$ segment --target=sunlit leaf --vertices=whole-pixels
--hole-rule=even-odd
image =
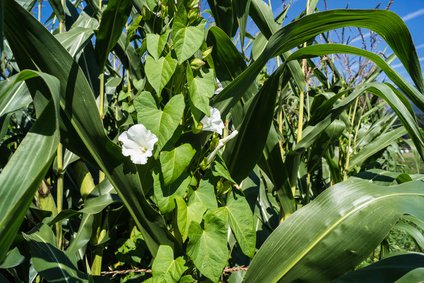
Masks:
[[[197,50],[199,50],[204,40],[205,23],[203,22],[196,26],[187,26],[187,17],[185,9],[183,6],[181,6],[176,17],[173,28],[173,41],[174,47],[178,60],[178,64],[180,64],[191,57]]]
[[[311,281],[330,281],[350,270],[367,257],[389,232],[392,225],[404,214],[409,214],[424,219],[422,207],[423,197],[423,181],[408,182],[395,186],[379,186],[359,179],[351,179],[346,182],[338,184],[324,192],[309,204],[297,211],[281,224],[271,235],[260,249],[249,268],[245,278],[246,282],[268,282],[281,280],[292,281],[296,280]],[[332,247],[331,253],[328,253],[328,246]],[[292,245],[295,239],[297,245]]]
[[[170,53],[166,57],[162,57],[157,60],[150,56],[147,56],[146,59],[145,71],[146,71],[147,78],[149,82],[155,90],[158,96],[161,96],[162,89],[165,87],[171,78],[175,71],[177,66],[177,60],[173,59]]]
[[[225,223],[219,218],[212,213],[207,213],[204,218],[203,228],[200,224],[191,221],[189,232],[189,240],[187,248],[187,254],[193,261],[195,265],[203,275],[215,282],[218,280],[227,262],[228,254],[228,250],[226,244],[227,231]]]

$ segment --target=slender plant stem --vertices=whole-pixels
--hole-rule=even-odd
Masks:
[[[102,263],[103,253],[104,249],[101,245],[97,247],[96,246],[94,253],[95,253],[93,261],[91,268],[91,275],[93,275],[97,276],[101,275]],[[97,244],[100,244],[103,239],[105,238],[106,234],[106,229],[102,227],[100,231],[97,236]],[[101,214],[99,214],[95,216],[101,218]]]
[[[299,96],[299,107],[298,122],[297,139],[297,143],[299,143],[302,138],[303,132],[303,125],[304,107],[304,92],[305,91],[301,90]]]
[[[99,77],[100,82],[98,83],[100,84],[99,87],[99,111],[100,119],[103,120],[105,115],[104,112],[104,100],[105,96],[104,89],[105,84],[104,79],[104,71],[102,70]],[[103,173],[100,169],[99,172],[99,183],[104,180],[105,177],[104,172]],[[99,0],[98,4],[99,6],[100,12],[102,9],[102,0]]]
[[[58,215],[63,209],[63,196],[64,192],[63,171],[63,146],[60,142],[57,148],[57,189],[56,201],[57,211]],[[56,223],[56,229],[57,245],[60,250],[62,247],[62,235],[63,237],[62,225],[60,221]],[[64,31],[64,20],[60,18],[59,23],[59,33],[63,33]],[[66,5],[65,4],[64,0],[62,0],[62,6]]]
[[[297,143],[299,143],[302,138],[303,132],[303,126],[304,110],[305,90],[301,89],[300,91],[299,98],[299,109],[298,122],[297,139]],[[306,59],[303,59],[302,62],[302,67],[305,78],[306,80],[307,72],[307,63]],[[304,47],[306,47],[306,43],[305,42]]]
[[[279,100],[278,113],[278,129],[280,134],[284,133],[283,132],[283,106],[282,91],[280,90]],[[282,139],[279,139],[279,145],[281,154],[283,155],[284,152],[283,143]],[[276,57],[277,67],[280,67],[281,63],[280,57]]]
[[[103,121],[104,115],[104,73],[101,73],[99,79],[100,77],[99,94],[99,109],[100,117]]]
[[[63,174],[63,146],[60,142],[57,148],[57,175],[58,173],[57,180],[57,194],[56,199],[57,211],[58,215],[63,209],[63,193],[64,189]],[[60,250],[62,247],[62,234],[63,234],[61,221],[56,222],[56,229],[57,245]]]
[[[345,163],[344,174],[343,179],[346,180],[348,176],[349,167],[350,157],[350,152],[352,141],[352,134],[354,133],[349,133],[348,144],[346,148],[346,159]],[[355,101],[355,105],[354,106],[352,115],[351,120],[351,124],[352,128],[353,128],[355,120],[356,112],[358,106],[359,98],[358,96]]]
[[[358,134],[361,123],[364,113],[366,105],[365,101],[362,106],[361,113],[357,124],[355,130],[354,138],[352,148],[353,148],[353,152],[354,154],[356,153],[357,141]]]
[[[103,256],[103,247],[99,246],[95,248],[94,253],[95,253],[91,268],[91,275],[101,275],[102,262]],[[104,71],[102,70],[99,77],[100,81],[99,90],[99,111],[100,119],[103,120],[104,118],[104,104],[105,94],[104,89],[105,85],[104,78]],[[102,213],[95,215],[95,222],[99,225],[97,226],[96,241],[98,245],[102,241],[106,234],[106,229],[103,228],[101,224],[102,218]],[[105,175],[103,171],[99,169],[99,183],[105,179]],[[100,12],[102,9],[102,0],[98,1]]]
[[[311,182],[311,173],[309,172],[307,172],[306,179],[307,186],[306,187],[306,203],[309,203],[310,202],[311,190],[312,187]]]
[[[104,71],[102,70],[99,77],[100,81],[99,90],[99,109],[100,117],[103,121],[104,115]],[[102,9],[102,0],[99,0],[98,4],[99,6],[100,12]]]

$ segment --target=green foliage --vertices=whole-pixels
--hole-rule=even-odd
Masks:
[[[218,280],[227,262],[228,254],[228,250],[226,246],[227,229],[223,220],[216,216],[213,212],[208,212],[204,218],[204,222],[202,226],[198,223],[192,221],[188,230],[190,237],[187,248],[187,254],[193,261],[195,265],[203,275],[215,282]]]
[[[185,260],[181,257],[174,259],[174,256],[172,248],[168,246],[161,246],[158,251],[157,255],[152,265],[152,271],[153,277],[146,282],[179,282],[183,274],[187,270],[187,266],[185,266]]]
[[[177,13],[173,27],[173,40],[174,48],[176,55],[178,59],[178,63],[181,64],[192,56],[195,52],[199,50],[204,40],[205,23],[201,22],[196,25],[188,25],[188,20],[185,8],[180,6]]]
[[[159,139],[157,149],[158,152],[164,147],[174,134],[183,117],[185,105],[184,102],[184,97],[181,95],[177,95],[170,99],[169,101],[162,110],[157,108],[154,97],[149,92],[143,92],[135,99],[134,105],[137,112],[137,118],[138,122],[145,125],[147,129],[151,130]]]
[[[98,31],[96,35],[96,56],[100,71],[104,69],[107,59],[109,53],[115,45],[120,37],[123,29],[124,28],[132,8],[132,4],[130,0],[112,0],[108,2],[106,9],[102,13],[102,20],[99,27]]]
[[[357,180],[353,178],[348,181],[337,185],[321,194],[315,201],[298,211],[280,225],[268,239],[255,257],[244,280],[254,282],[259,279],[269,281],[285,280],[290,281],[297,279],[308,281],[318,280],[326,281],[332,278],[336,278],[354,267],[364,260],[385,237],[394,223],[405,213],[419,218],[423,218],[421,207],[423,194],[420,181],[404,183],[400,185],[383,188],[363,180]],[[326,245],[330,241],[333,245],[331,254],[329,254]],[[294,240],[298,241],[296,245],[291,244]],[[306,233],[306,224],[310,230]],[[314,262],[313,258],[322,258]]]
[[[171,151],[162,151],[160,155],[161,168],[162,174],[164,178],[164,184],[168,185],[172,183],[180,177],[190,163],[195,154],[195,151],[190,144],[184,144],[176,148]]]
[[[30,241],[32,262],[35,269],[42,277],[49,281],[70,282],[88,282],[87,275],[81,273],[66,255],[65,253],[53,245],[56,241],[52,230],[47,226],[43,225],[38,232],[23,236]]]
[[[380,10],[352,10],[318,11],[317,1],[306,1],[305,11],[293,22],[284,24],[289,5],[276,17],[265,1],[208,1],[209,11],[198,1],[115,0],[104,3],[90,0],[79,3],[51,1],[52,13],[43,24],[29,13],[36,1],[1,0],[0,40],[4,29],[5,41],[1,48],[0,114],[0,282],[102,282],[109,279],[122,282],[211,282],[340,281],[383,273],[390,276],[390,259],[399,260],[403,273],[389,278],[402,281],[420,277],[421,253],[390,258],[405,234],[413,245],[402,244],[402,252],[423,250],[422,176],[393,171],[403,169],[401,149],[411,146],[417,171],[424,154],[424,140],[411,103],[424,111],[422,74],[411,36],[402,20],[391,12]],[[376,53],[341,44],[323,42],[319,36],[349,26],[369,29],[384,39],[395,53],[385,59]],[[376,64],[372,69],[364,65],[355,73],[329,54],[364,57]],[[397,55],[414,83],[401,77],[389,64]],[[249,16],[260,31],[256,35],[246,28]],[[383,72],[391,82],[381,83],[378,79]],[[145,129],[130,136],[130,129]],[[135,165],[133,156],[144,157]],[[400,263],[406,257],[411,264]]]
[[[177,60],[173,59],[169,53],[166,57],[162,57],[157,60],[153,59],[153,57],[147,56],[146,61],[145,69],[147,73],[147,78],[149,82],[155,90],[157,95],[161,96],[162,89],[165,87],[171,78],[175,71],[177,66]]]
[[[18,232],[20,226],[31,203],[33,196],[50,165],[59,141],[59,125],[58,121],[59,107],[59,83],[57,79],[49,75],[28,70],[22,71],[16,79],[15,83],[36,77],[41,77],[48,86],[48,92],[44,94],[50,97],[49,102],[38,114],[38,119],[11,158],[0,174],[0,184],[3,189],[0,191],[1,201],[0,199],[2,217],[0,223],[0,241],[2,248],[0,251],[0,260],[3,260],[14,239],[14,235]],[[18,168],[26,168],[32,174],[27,174]],[[34,101],[41,99],[42,93],[34,97]],[[27,158],[27,152],[32,151],[32,159]]]

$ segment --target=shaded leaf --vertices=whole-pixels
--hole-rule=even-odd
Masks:
[[[108,57],[109,53],[116,44],[121,35],[123,29],[127,21],[132,8],[132,4],[131,0],[109,0],[106,8],[102,14],[102,20],[101,20],[98,32],[96,34],[96,44],[95,48],[96,56],[100,71],[102,72]]]
[[[7,269],[15,267],[21,264],[25,259],[25,257],[20,253],[18,248],[16,247],[9,251],[3,261],[0,262],[0,269]]]
[[[71,283],[78,282],[88,282],[88,277],[77,269],[64,252],[55,247],[55,237],[52,230],[47,225],[42,225],[38,231],[34,233],[25,235],[24,236],[31,244],[31,259],[34,267],[40,274],[44,278],[50,282],[67,282]]]
[[[409,254],[399,255],[386,258],[377,262],[344,275],[336,280],[337,283],[348,282],[395,282],[401,282],[406,278],[402,279],[404,275],[408,274],[420,267],[424,266],[424,254],[411,253]],[[407,282],[420,282],[418,281],[404,281]]]
[[[239,183],[248,175],[258,161],[262,154],[266,141],[269,130],[271,126],[273,117],[278,88],[280,84],[280,76],[284,68],[280,67],[265,83],[256,96],[252,100],[247,111],[244,119],[238,130],[239,132],[236,138],[227,143],[223,156],[231,175],[234,180]],[[287,79],[281,84],[286,85],[288,76],[282,76]]]
[[[244,254],[252,258],[255,252],[256,242],[256,233],[254,225],[253,216],[248,203],[243,194],[233,191],[228,194],[227,203],[225,207],[228,213],[228,218],[229,224]]]
[[[190,184],[191,178],[184,175],[173,183],[169,185],[164,185],[160,173],[153,172],[154,187],[153,185],[154,191],[154,199],[156,203],[160,210],[163,214],[171,212],[175,207],[174,199],[184,197],[186,191]]]
[[[190,144],[184,144],[176,148],[171,151],[162,151],[160,154],[161,169],[164,180],[164,185],[168,185],[173,183],[177,179],[178,179],[185,170],[190,163],[196,152]]]
[[[396,283],[405,283],[418,282],[422,281],[422,278],[424,278],[424,268],[420,267],[421,268],[417,268],[409,272],[408,273],[397,280]]]

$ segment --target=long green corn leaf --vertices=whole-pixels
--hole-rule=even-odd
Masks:
[[[103,71],[106,62],[110,51],[116,44],[128,19],[132,6],[131,0],[109,0],[107,6],[102,15],[102,19],[100,23],[99,29],[96,35],[96,45],[95,49],[98,63],[100,71]]]
[[[241,182],[252,170],[260,158],[264,148],[270,127],[271,127],[274,114],[274,110],[280,81],[280,77],[283,72],[284,68],[280,67],[265,83],[258,93],[253,99],[240,126],[237,138],[229,142],[224,153],[224,158],[228,164],[228,168],[233,179],[237,182]],[[288,83],[286,79],[283,84]],[[285,79],[289,76],[283,76]]]
[[[340,44],[317,44],[300,49],[293,53],[287,60],[296,60],[302,58],[306,58],[326,55],[330,54],[339,53],[351,54],[361,56],[369,59],[375,63],[387,76],[391,80],[407,95],[409,99],[422,110],[424,111],[424,95],[406,80],[401,76],[393,69],[378,55],[374,53],[354,47]]]
[[[28,106],[32,101],[32,99],[29,93],[24,81],[16,83],[16,79],[23,75],[18,74],[8,78],[8,80],[0,81],[0,117],[10,113]]]
[[[240,38],[241,46],[244,47],[244,38],[245,38],[247,22],[249,14],[249,11],[251,0],[248,0],[244,1],[233,1],[233,7],[235,8],[239,29]]]
[[[36,232],[29,234],[25,234],[24,237],[30,242],[31,260],[34,267],[44,279],[50,282],[77,283],[88,283],[88,276],[80,271],[78,269],[72,262],[70,258],[61,250],[56,247],[56,238],[51,228],[44,224]]]
[[[0,262],[4,258],[18,231],[36,191],[52,162],[59,140],[59,125],[58,121],[60,85],[57,79],[49,75],[32,71],[27,70],[20,72],[15,79],[15,83],[37,77],[42,77],[48,88],[49,92],[44,95],[51,96],[51,100],[41,112],[36,122],[19,146],[5,167],[0,175]],[[38,99],[40,95],[35,95],[34,100]],[[27,155],[30,151],[31,155]]]
[[[378,10],[333,10],[313,14],[300,19],[282,28],[272,35],[264,51],[258,59],[219,94],[213,101],[215,106],[221,110],[222,115],[226,115],[232,107],[255,80],[257,76],[269,59],[285,52],[326,31],[349,26],[367,28],[372,30],[381,36],[393,50],[403,64],[420,91],[424,91],[424,85],[417,54],[409,32],[405,24],[400,17],[393,13],[388,11]]]
[[[424,213],[422,206],[424,199],[424,183],[420,181],[407,182],[400,185],[388,187],[375,185],[363,180],[352,178],[346,182],[338,184],[324,192],[309,204],[297,211],[279,226],[266,241],[254,258],[244,279],[245,282],[291,282],[295,281],[304,282],[330,282],[353,268],[369,255],[388,233],[391,228],[402,215],[409,214],[423,219]]]
[[[51,34],[27,12],[12,0],[6,0],[5,5],[6,13],[6,35],[20,67],[25,68],[40,69],[47,73],[53,74],[61,81],[61,117],[66,126],[64,130],[69,131],[69,140],[62,140],[65,144],[69,142],[82,141],[79,148],[83,148],[90,153],[83,157],[95,161],[104,172],[115,188],[128,209],[141,232],[152,254],[156,254],[157,249],[160,244],[174,246],[174,238],[168,232],[162,217],[150,206],[145,197],[140,182],[136,167],[129,159],[123,156],[119,147],[107,138],[100,119],[93,93],[83,73],[71,56]]]
[[[230,37],[234,36],[238,28],[238,24],[236,16],[234,12],[236,12],[232,9],[232,5],[233,0],[207,0],[208,3],[214,17],[217,26],[223,30]]]

